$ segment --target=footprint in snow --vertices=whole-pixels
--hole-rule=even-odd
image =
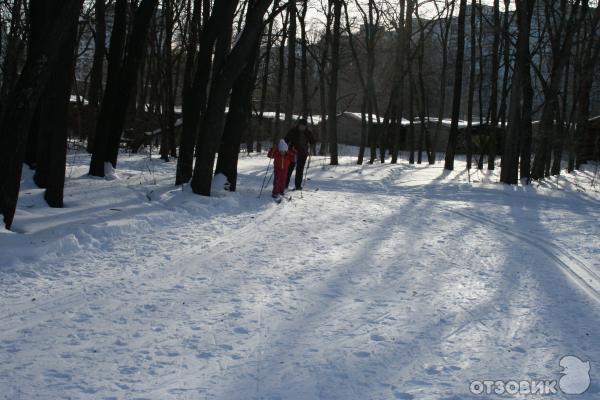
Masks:
[[[156,306],[152,304],[146,304],[140,307],[137,307],[136,312],[136,313],[140,314],[144,314],[146,312],[152,312],[157,311],[157,306]]]
[[[243,327],[238,327],[234,329],[234,332],[240,334],[248,334],[249,332],[249,330]]]
[[[379,341],[383,341],[386,339],[383,336],[375,334],[374,334],[370,336],[371,340],[381,342]]]
[[[511,347],[513,348],[509,349],[509,352],[512,351],[520,353],[526,353],[526,351],[523,347],[517,346],[515,347]]]
[[[81,323],[87,322],[93,317],[89,314],[81,313],[80,312],[77,316],[72,319],[74,322]]]
[[[66,373],[64,373],[54,369],[50,369],[46,371],[44,375],[50,378],[57,379],[71,380],[71,375]]]
[[[435,375],[440,374],[441,371],[440,370],[437,366],[431,366],[427,368],[426,367],[425,372],[429,375]]]
[[[120,366],[119,371],[122,375],[131,375],[135,374],[138,370],[138,368],[134,367],[121,367]]]
[[[370,352],[360,351],[358,352],[354,352],[354,355],[357,357],[362,358],[366,358],[370,356]]]

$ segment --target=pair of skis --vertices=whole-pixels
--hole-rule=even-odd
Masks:
[[[280,195],[278,196],[273,198],[274,200],[277,204],[281,204],[284,199],[288,202],[292,201],[292,197],[291,195],[289,196],[284,195]]]
[[[274,198],[273,198],[276,203],[279,204],[285,199],[288,202],[292,201],[293,198],[292,195],[281,195]],[[314,192],[318,192],[320,188],[316,188],[315,187]],[[302,191],[301,193],[301,198],[302,196]]]

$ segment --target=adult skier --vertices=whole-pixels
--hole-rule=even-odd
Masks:
[[[289,147],[296,152],[296,161],[290,164],[288,171],[286,183],[286,187],[289,187],[292,173],[296,170],[295,177],[295,190],[302,190],[303,173],[307,158],[311,151],[311,149],[315,142],[314,137],[308,126],[306,119],[300,118],[295,127],[290,130],[286,135],[285,140]]]

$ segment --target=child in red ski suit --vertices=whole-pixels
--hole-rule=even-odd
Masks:
[[[296,153],[292,150],[289,150],[286,142],[282,138],[278,144],[274,144],[268,153],[268,158],[273,158],[274,172],[274,178],[272,196],[275,198],[284,194],[285,187],[288,170],[291,163],[295,162]]]

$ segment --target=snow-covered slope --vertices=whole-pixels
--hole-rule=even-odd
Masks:
[[[267,162],[264,156],[241,157],[239,191],[233,194],[215,188],[214,198],[197,197],[186,187],[173,187],[174,165],[144,157],[123,155],[114,181],[86,177],[88,158],[80,153],[70,154],[64,210],[44,207],[42,192],[31,184],[31,173],[26,171],[13,232],[0,231],[0,396],[9,399],[107,398],[190,399],[449,399],[486,398],[468,393],[471,380],[559,379],[559,358],[570,354],[591,361],[591,387],[580,399],[600,397],[600,300],[597,293],[600,268],[600,195],[591,170],[529,186],[509,187],[497,183],[497,175],[465,170],[459,161],[456,172],[445,172],[440,165],[354,165],[355,159],[342,156],[342,166],[328,167],[324,158],[314,157],[305,190],[279,206],[258,194]]]

